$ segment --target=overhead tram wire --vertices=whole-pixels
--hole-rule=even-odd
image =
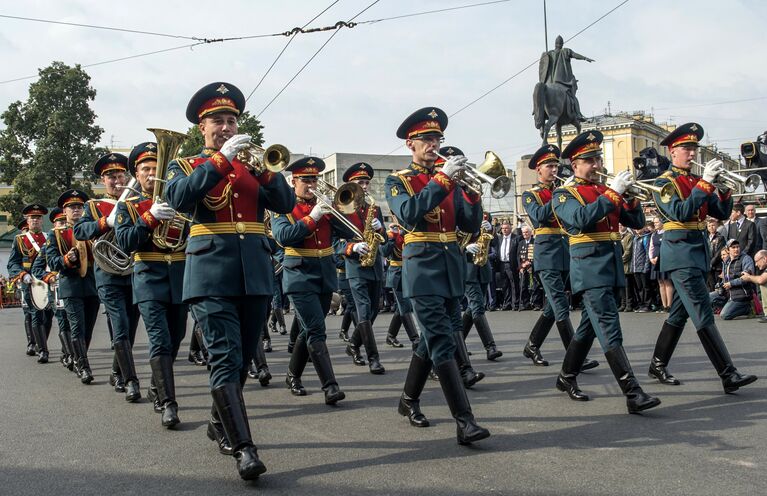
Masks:
[[[329,43],[340,31],[340,29],[336,29],[331,35],[295,74],[261,110],[256,116],[258,119],[271,105],[289,86],[313,60]],[[346,22],[350,23],[355,19],[371,8],[381,0],[375,0]]]
[[[303,32],[304,29],[332,7],[341,0],[335,0],[319,13],[297,30],[294,30],[288,41],[268,68],[254,88],[248,95],[246,98],[246,103],[255,92],[260,87],[264,80],[274,67],[284,53],[299,33]]]
[[[453,7],[444,8],[401,15],[384,18],[362,21],[358,21],[357,25],[378,23],[387,21],[419,16],[430,14],[439,13],[470,8],[490,5],[510,2],[512,0],[493,0],[495,1],[490,1]]]

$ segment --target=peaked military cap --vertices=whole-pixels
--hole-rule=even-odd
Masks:
[[[128,158],[128,166],[131,174],[135,176],[136,172],[136,167],[141,163],[148,160],[157,160],[157,144],[154,142],[145,142],[137,145],[132,149]]]
[[[81,205],[85,203],[89,199],[88,195],[84,192],[74,189],[69,190],[61,194],[57,201],[57,206],[62,209],[67,206],[77,204]]]
[[[415,137],[432,133],[442,136],[448,124],[448,115],[442,110],[435,107],[425,107],[418,110],[405,119],[396,132],[397,137],[403,139],[411,139]]]
[[[660,144],[671,148],[683,145],[691,145],[698,146],[699,141],[703,138],[704,132],[703,127],[699,124],[691,122],[679,126],[670,133]]]
[[[215,82],[209,84],[198,90],[190,100],[186,110],[186,117],[191,123],[198,124],[205,117],[220,112],[230,112],[238,116],[244,111],[246,103],[243,93],[235,86],[229,83],[221,82]]]
[[[537,166],[548,162],[559,162],[560,150],[556,145],[548,144],[539,148],[532,156],[528,164],[529,169],[536,169]]]
[[[119,153],[109,153],[99,158],[94,165],[94,172],[100,176],[115,171],[127,171],[128,167],[128,157]]]
[[[602,155],[601,145],[603,138],[603,134],[597,130],[592,130],[581,133],[572,140],[561,153],[562,158],[573,160],[580,158],[588,158]]]
[[[49,219],[51,222],[55,222],[60,219],[64,218],[65,220],[66,216],[62,209],[58,207],[53,207],[55,208],[52,208],[49,214]]]
[[[315,177],[324,170],[326,165],[324,161],[317,157],[308,156],[298,160],[289,165],[285,170],[291,172],[294,177]]]
[[[364,179],[369,180],[373,178],[374,172],[373,167],[367,163],[362,162],[351,165],[343,175],[342,180],[346,182],[357,179]]]
[[[464,156],[464,153],[458,147],[452,146],[442,146],[438,151],[439,155],[446,157],[457,156]],[[435,160],[435,165],[439,165],[444,163],[446,161],[442,157],[438,157],[436,161]]]
[[[40,216],[44,215],[48,213],[48,209],[44,206],[40,204],[35,203],[25,206],[22,212],[25,216],[36,216],[34,215]]]

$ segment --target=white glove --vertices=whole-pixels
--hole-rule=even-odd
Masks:
[[[173,218],[175,214],[175,210],[168,206],[168,204],[164,202],[158,202],[153,204],[150,208],[150,212],[152,216],[161,221],[169,220]]]
[[[632,175],[630,171],[621,171],[610,181],[609,188],[613,190],[617,193],[622,195],[633,182]]]
[[[32,281],[32,276],[29,274],[25,274],[22,279],[23,283],[26,284],[30,284]]]
[[[479,245],[476,243],[472,243],[466,246],[466,251],[471,254],[475,256],[478,252],[479,254],[480,249]]]
[[[325,215],[330,214],[330,208],[323,204],[318,202],[313,208],[309,215],[315,222],[319,222],[320,219]]]
[[[249,135],[243,134],[239,134],[231,137],[227,140],[219,151],[226,157],[229,162],[231,162],[238,152],[247,146],[251,139]]]
[[[353,252],[357,253],[359,255],[366,255],[370,250],[369,245],[365,242],[359,242],[355,244],[354,244],[352,248]]]
[[[375,230],[377,231],[381,229],[382,227],[382,225],[378,218],[373,218],[373,219],[371,222],[371,227]]]
[[[713,182],[722,170],[723,166],[723,162],[718,159],[712,159],[706,163],[704,169],[702,177],[703,180],[709,183],[713,183]]]
[[[106,220],[107,225],[111,228],[113,228],[115,224],[115,220],[117,211],[117,207],[115,206],[109,215]]]
[[[443,165],[441,171],[446,175],[451,178],[452,178],[460,171],[465,167],[465,163],[467,162],[467,158],[463,156],[450,156]]]
[[[486,220],[483,220],[481,224],[481,229],[484,231],[491,231],[493,230],[492,226],[490,222]]]

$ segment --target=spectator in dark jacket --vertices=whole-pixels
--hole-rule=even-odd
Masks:
[[[707,276],[707,284],[709,291],[713,291],[718,281],[718,276],[721,272],[722,268],[722,261],[721,252],[725,244],[725,239],[718,231],[719,225],[719,221],[710,217],[707,221],[707,231],[706,235],[710,250],[711,258],[709,270]]]
[[[634,311],[637,312],[646,312],[650,311],[649,291],[649,280],[650,264],[647,252],[647,247],[649,246],[650,230],[647,225],[634,234],[633,250],[631,268],[634,275],[635,287],[635,299],[637,306]]]
[[[749,255],[752,259],[756,251],[756,241],[757,237],[755,224],[749,220],[745,218],[744,213],[745,209],[742,203],[736,203],[733,207],[728,228],[726,239],[734,239],[738,240],[742,252]]]
[[[634,276],[632,267],[634,234],[632,230],[621,224],[618,229],[621,235],[622,255],[622,259],[624,271],[626,278],[626,287],[621,289],[621,303],[619,307],[619,311],[623,311],[632,312],[635,306],[635,287]]]

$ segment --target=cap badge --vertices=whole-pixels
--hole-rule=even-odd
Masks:
[[[216,90],[216,92],[218,92],[223,95],[230,91],[228,89],[224,84],[221,84]]]
[[[116,160],[117,157],[113,154],[111,154],[108,158],[111,160]]]
[[[596,139],[596,137],[591,133],[590,132],[586,139],[590,141],[592,141]]]
[[[146,149],[153,150],[157,147],[154,144],[150,143],[147,146],[146,144]]]
[[[314,165],[315,163],[315,161],[314,160],[310,158],[307,162],[308,165]]]
[[[548,148],[548,151],[553,152],[553,146],[550,145]]]
[[[427,115],[433,119],[435,119],[438,115],[434,109],[432,109],[432,111],[428,114]]]
[[[697,125],[694,124],[689,128],[693,131],[697,131],[698,128]]]

